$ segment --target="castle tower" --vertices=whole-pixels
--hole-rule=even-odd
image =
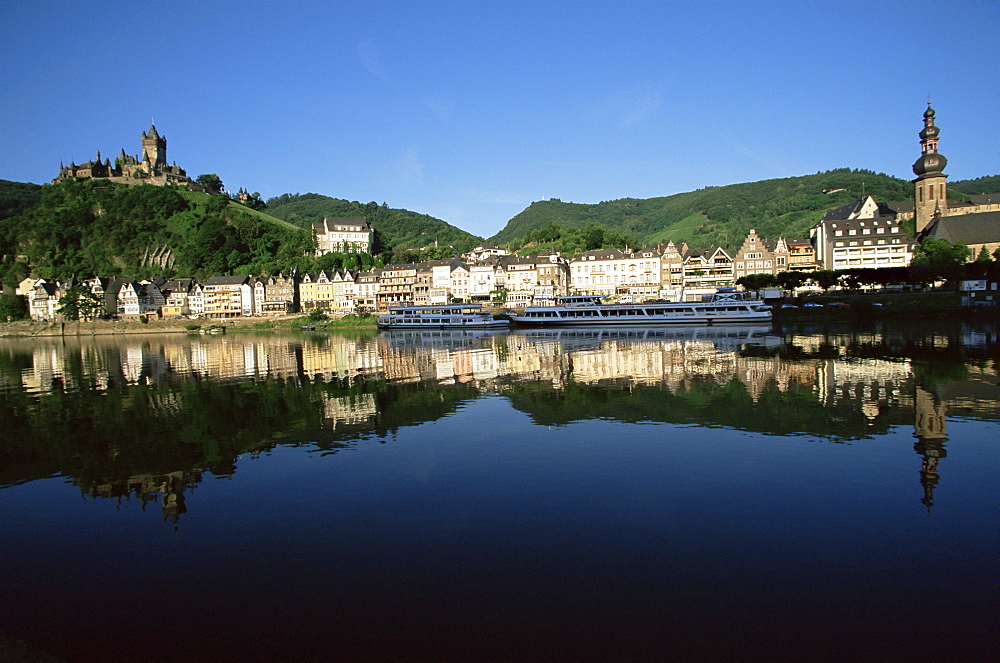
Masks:
[[[154,171],[167,167],[166,152],[166,138],[159,135],[154,125],[151,125],[149,131],[142,134],[142,148],[143,154],[148,156],[151,170]]]
[[[943,172],[948,160],[938,152],[938,141],[939,129],[935,124],[935,112],[928,101],[928,107],[924,113],[924,128],[919,134],[921,141],[922,156],[913,164],[913,172],[918,176],[913,182],[915,186],[915,208],[916,232],[920,233],[930,224],[933,219],[947,211],[946,185],[947,176]]]

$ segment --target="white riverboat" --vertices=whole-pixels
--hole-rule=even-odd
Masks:
[[[498,319],[477,304],[446,304],[444,305],[418,305],[389,307],[388,312],[378,317],[376,323],[379,329],[503,329],[509,327],[510,321],[506,319]]]
[[[651,302],[632,304],[601,304],[600,299],[593,296],[574,296],[560,297],[555,305],[527,307],[523,313],[512,312],[508,315],[519,326],[544,327],[623,325],[633,326],[675,324],[701,325],[769,322],[773,319],[771,310],[760,301],[744,299],[741,292],[720,292],[709,302]]]

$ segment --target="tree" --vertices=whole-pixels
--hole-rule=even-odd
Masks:
[[[195,181],[202,186],[208,191],[214,193],[221,193],[223,190],[223,183],[221,179],[217,174],[211,173],[198,175]]]
[[[736,280],[736,284],[749,291],[756,291],[776,285],[778,281],[775,275],[764,273],[755,273],[742,276]]]
[[[793,290],[801,286],[807,279],[806,275],[800,272],[792,271],[785,271],[779,273],[776,277],[778,283],[784,290]]]
[[[810,280],[814,281],[817,285],[825,291],[838,284],[840,280],[841,274],[839,271],[831,270],[820,270],[810,274]]]
[[[55,311],[69,321],[76,321],[81,319],[90,320],[97,316],[105,308],[102,298],[83,286],[71,286],[58,300],[59,307]]]
[[[0,322],[7,321],[24,319],[28,317],[28,299],[24,296],[13,294],[0,296]]]
[[[927,272],[931,282],[943,279],[954,280],[961,277],[964,266],[968,260],[969,250],[965,244],[954,244],[944,239],[933,237],[926,237],[916,248],[914,257],[911,264],[915,270]]]
[[[268,207],[258,191],[251,194],[247,194],[246,199],[241,203],[248,207],[255,210],[262,210]]]

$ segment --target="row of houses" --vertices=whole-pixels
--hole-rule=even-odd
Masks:
[[[381,312],[394,305],[429,305],[453,302],[502,302],[514,308],[572,293],[630,300],[698,301],[720,288],[733,287],[739,278],[752,274],[837,268],[907,266],[912,258],[912,244],[898,224],[892,210],[868,197],[831,212],[815,227],[811,239],[764,239],[751,229],[738,250],[731,253],[720,247],[699,249],[673,242],[639,250],[613,248],[588,251],[570,260],[556,252],[530,256],[511,255],[495,246],[482,246],[459,258],[394,265],[366,271],[338,270],[257,278],[249,275],[209,277],[203,283],[191,278],[136,280],[105,278],[68,282],[45,279],[27,279],[19,285],[19,293],[27,295],[32,318],[43,320],[55,319],[59,299],[69,286],[82,285],[103,302],[102,314],[112,316],[208,317],[215,318],[317,311],[347,314]]]

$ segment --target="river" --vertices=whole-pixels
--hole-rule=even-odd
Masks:
[[[0,339],[0,589],[0,632],[66,661],[197,660],[481,661],[795,659],[851,660],[860,656],[918,660],[985,660],[996,653],[998,471],[1000,464],[1000,343],[996,328],[955,324],[759,327],[483,332],[284,333]]]

